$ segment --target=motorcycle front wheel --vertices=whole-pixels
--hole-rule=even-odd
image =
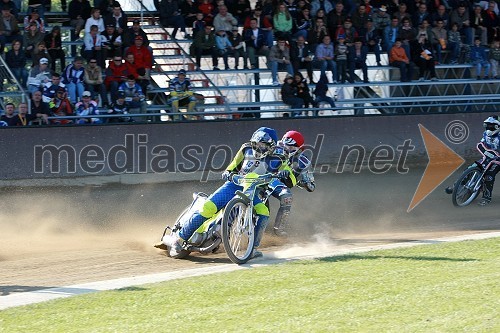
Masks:
[[[234,197],[226,206],[221,226],[224,248],[228,256],[233,263],[240,264],[246,263],[250,258],[252,254],[254,242],[254,225],[252,219],[245,219],[249,207],[244,200],[238,197]]]
[[[466,169],[460,177],[456,182],[453,189],[452,196],[452,201],[455,206],[459,207],[463,207],[468,205],[478,196],[480,188],[476,190],[474,190],[478,181],[481,181],[482,171],[477,167],[472,167],[467,169]]]

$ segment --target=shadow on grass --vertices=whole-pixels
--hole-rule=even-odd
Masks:
[[[129,287],[125,287],[114,290],[119,292],[122,291],[143,291],[148,289],[146,288],[135,286],[131,286]]]
[[[331,262],[336,262],[356,260],[363,260],[386,259],[400,259],[404,260],[425,261],[440,261],[463,262],[471,262],[480,261],[480,259],[458,258],[439,257],[411,256],[388,256],[366,255],[358,255],[352,254],[354,255],[349,255],[329,257],[317,259],[318,261]]]
[[[58,287],[37,286],[30,286],[12,285],[8,285],[6,286],[0,286],[0,296],[6,296],[13,293],[31,292],[34,291],[46,289],[56,288]]]

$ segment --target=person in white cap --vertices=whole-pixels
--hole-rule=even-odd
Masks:
[[[76,103],[75,107],[75,111],[76,115],[81,116],[85,116],[98,115],[99,113],[98,109],[97,104],[93,99],[92,101],[92,95],[90,91],[83,91],[82,98],[80,102]],[[102,122],[100,118],[81,118],[76,121],[77,124],[90,124],[92,123],[97,124]]]
[[[42,86],[46,83],[50,81],[52,76],[52,71],[48,68],[49,60],[46,58],[42,58],[39,60],[39,64],[32,67],[29,73],[27,85],[28,90],[31,94],[36,91],[41,91]]]

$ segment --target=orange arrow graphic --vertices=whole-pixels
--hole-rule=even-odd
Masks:
[[[466,161],[463,158],[457,154],[443,142],[429,131],[423,125],[419,124],[420,132],[424,142],[429,161],[410,204],[407,211],[408,213],[422,201],[435,189],[442,183]]]

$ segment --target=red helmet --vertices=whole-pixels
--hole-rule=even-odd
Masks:
[[[305,141],[303,136],[300,132],[291,130],[285,133],[280,142],[280,144],[290,156],[292,156],[302,149],[304,142]]]

